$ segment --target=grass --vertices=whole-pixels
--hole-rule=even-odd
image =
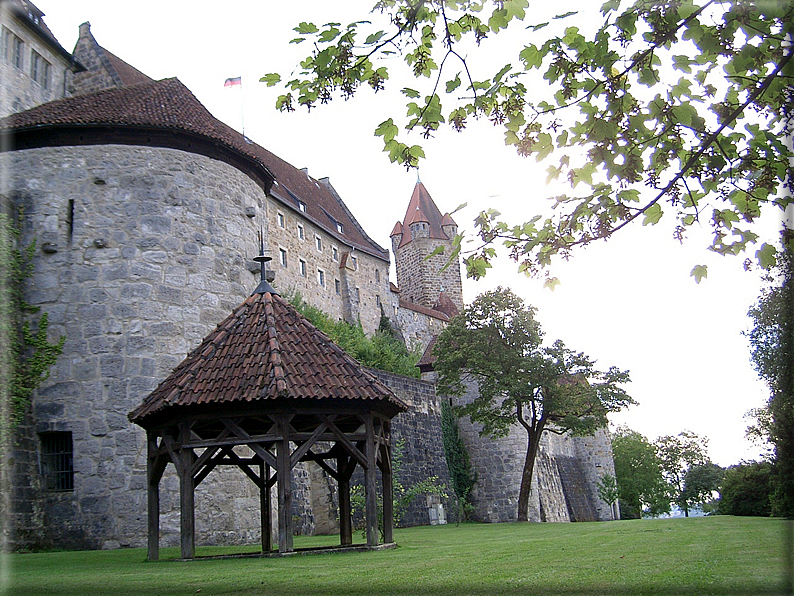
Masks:
[[[7,593],[15,596],[188,595],[359,595],[462,596],[523,595],[563,596],[591,595],[780,595],[783,583],[782,519],[723,517],[564,524],[471,524],[400,529],[394,533],[399,548],[375,552],[298,555],[291,557],[177,561],[178,549],[161,549],[161,562],[147,563],[144,549],[105,551],[16,554],[6,556]],[[295,547],[317,546],[337,543],[334,537],[296,538]],[[242,552],[240,548],[197,548],[197,555]]]

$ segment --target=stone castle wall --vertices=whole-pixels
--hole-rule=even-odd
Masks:
[[[459,310],[463,312],[461,273],[458,261],[447,266],[451,245],[451,241],[422,237],[413,239],[402,247],[395,249],[396,272],[402,299],[426,307],[433,307],[442,290],[447,293]],[[445,247],[444,252],[430,256],[437,247]],[[411,233],[407,230],[403,233]]]
[[[5,3],[0,3],[0,20],[4,29],[1,42],[5,44],[5,29],[23,41],[21,60],[21,68],[11,63],[11,55],[6,56],[4,52],[0,52],[0,113],[0,117],[31,108],[46,102],[64,97],[72,76],[68,63],[35,35],[17,19],[12,17]],[[46,87],[32,78],[31,63],[33,50],[49,63],[49,78]]]

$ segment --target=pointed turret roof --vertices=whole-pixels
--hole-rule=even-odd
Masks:
[[[422,182],[418,181],[415,187],[407,210],[402,224],[403,228],[407,228],[411,223],[417,221],[417,210],[421,215],[422,221],[426,221],[429,225],[429,237],[437,239],[449,239],[442,229],[442,221],[444,217],[434,202],[432,198]],[[410,234],[404,234],[400,246],[408,244],[411,240]]]
[[[257,402],[265,406],[273,400],[300,400],[304,408],[307,400],[326,404],[357,402],[363,406],[395,414],[409,409],[394,393],[314,326],[291,305],[277,294],[266,292],[253,294],[211,332],[128,417],[133,422],[147,428],[152,420],[171,417],[187,409],[224,404],[230,405]]]
[[[442,291],[440,294],[438,299],[433,307],[434,310],[442,312],[451,318],[456,316],[460,313],[457,307],[446,292]]]

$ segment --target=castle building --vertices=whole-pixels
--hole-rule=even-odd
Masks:
[[[32,408],[18,431],[13,454],[12,543],[20,547],[113,548],[146,544],[146,438],[126,417],[194,347],[251,294],[259,278],[259,265],[253,262],[263,235],[271,257],[269,279],[281,293],[300,292],[304,299],[333,317],[360,324],[368,334],[376,330],[383,312],[408,344],[425,348],[463,306],[459,262],[449,259],[457,226],[449,214],[442,215],[422,183],[417,183],[404,219],[391,234],[398,284],[389,281],[390,253],[368,236],[326,177],[317,180],[215,119],[178,79],[155,81],[100,46],[85,22],[73,52],[63,50],[43,23],[43,15],[27,0],[2,2],[3,53],[0,64],[7,89],[3,99],[0,205],[8,213],[20,212],[21,244],[37,243],[33,270],[25,298],[48,315],[51,338],[66,337],[64,351],[32,399]],[[614,472],[606,434],[589,446],[577,438],[546,445],[535,519],[607,519],[594,487],[601,474]],[[405,440],[404,482],[435,476],[448,481],[439,424],[440,400],[431,377],[421,380],[373,371],[410,409],[394,420],[393,437]],[[225,470],[203,483],[196,495],[198,541],[207,544],[255,543],[259,540],[258,489],[236,470]],[[471,458],[479,473],[477,520],[507,522],[518,488],[514,464],[524,453],[514,439],[491,444],[466,426]],[[334,484],[321,468],[309,462],[296,467],[294,509],[299,533],[329,532],[336,522]],[[166,474],[160,503],[162,544],[178,543],[178,478]],[[417,503],[403,521],[413,524],[428,522],[428,506]],[[579,507],[565,490],[588,503]]]

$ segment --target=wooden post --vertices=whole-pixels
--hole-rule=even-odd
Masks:
[[[260,511],[262,552],[267,553],[271,551],[272,546],[271,509],[270,489],[268,485],[268,481],[270,477],[270,466],[261,461],[260,466],[260,478],[261,482],[260,491]]]
[[[193,462],[195,458],[192,449],[179,447],[179,459],[181,464],[179,472],[180,486],[181,559],[193,559],[195,552],[195,519],[194,482],[191,470]],[[180,434],[180,444],[186,443],[189,430],[183,427]]]
[[[367,546],[378,546],[377,493],[376,475],[377,467],[377,456],[375,445],[373,418],[371,413],[367,415],[365,422],[366,430],[366,442],[365,455],[367,462],[367,467],[365,471],[365,504],[366,534]]]
[[[279,432],[281,437],[277,445],[278,512],[279,553],[293,552],[292,490],[292,471],[290,459],[289,420],[286,414],[278,417]]]
[[[147,510],[148,514],[147,523],[147,533],[148,537],[147,552],[147,557],[149,561],[157,561],[159,558],[159,510],[160,506],[159,493],[159,486],[160,474],[157,474],[157,434],[148,430],[147,435]]]
[[[339,515],[340,533],[340,542],[341,546],[348,546],[352,545],[352,527],[350,493],[350,479],[352,475],[347,466],[355,467],[355,463],[350,456],[337,458],[338,486]]]

